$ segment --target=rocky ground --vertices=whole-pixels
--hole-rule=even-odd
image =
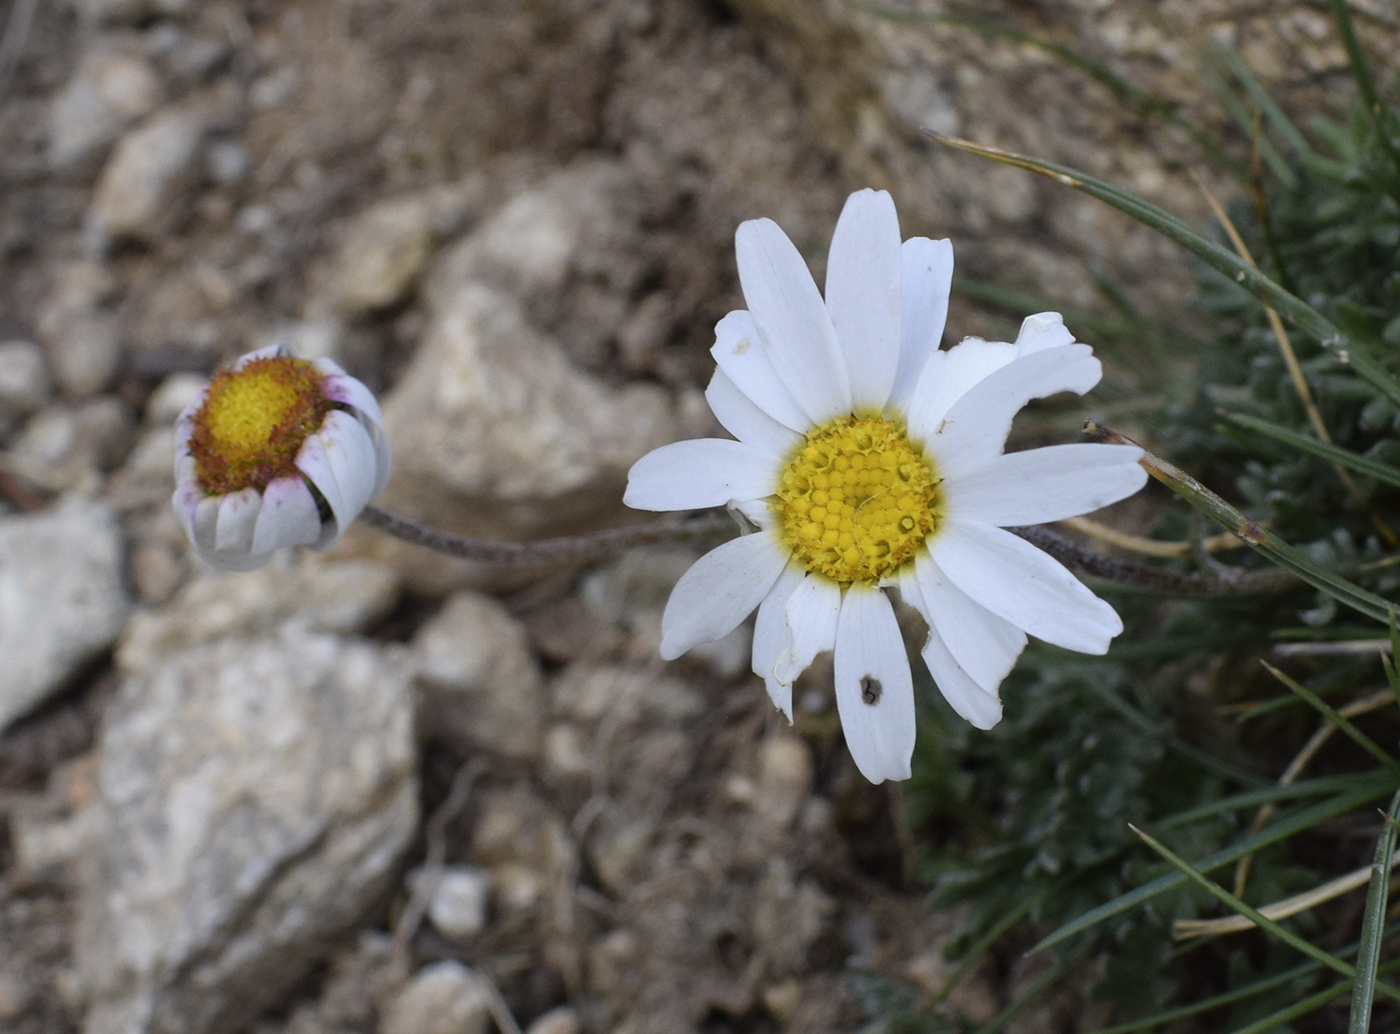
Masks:
[[[170,512],[173,419],[216,365],[270,341],[337,360],[381,393],[397,462],[383,506],[481,536],[528,537],[617,524],[624,470],[650,447],[712,427],[701,397],[714,321],[739,302],[730,242],[740,219],[774,216],[818,265],[842,198],[866,183],[893,189],[908,233],[954,237],[961,270],[1028,293],[1091,306],[1102,273],[1158,313],[1177,305],[1187,284],[1165,244],[1057,185],[936,149],[917,134],[924,125],[1074,163],[1197,219],[1205,211],[1186,170],[1205,167],[1190,142],[1041,47],[952,22],[882,16],[848,0],[247,0],[10,0],[0,53],[0,870],[0,1026],[17,1034],[346,1034],[648,1032],[857,1030],[870,1016],[858,979],[873,972],[919,996],[937,993],[949,969],[939,953],[957,917],[930,913],[902,870],[908,844],[897,788],[864,785],[845,755],[823,672],[813,672],[789,728],[747,672],[746,631],[670,666],[657,660],[660,607],[694,549],[649,548],[585,569],[525,575],[452,563],[359,529],[328,556],[292,556],[251,575],[218,575],[194,563]],[[1322,5],[1221,0],[1044,0],[978,6],[977,14],[1087,55],[1208,127],[1224,121],[1198,70],[1208,43],[1230,44],[1296,109],[1346,91],[1345,61]],[[986,1020],[1033,972],[980,973],[946,1007],[970,1022]],[[1021,1016],[1017,1031],[1073,1029],[1086,1021],[1073,996]],[[1397,26],[1383,4],[1358,4],[1374,52],[1396,54]],[[1011,325],[956,302],[949,334],[1005,332]]]

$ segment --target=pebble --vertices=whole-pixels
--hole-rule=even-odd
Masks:
[[[174,108],[161,111],[122,137],[102,172],[87,219],[86,230],[90,245],[100,253],[109,242],[124,238],[151,240],[163,229],[180,194],[196,173],[206,121],[192,110]]]
[[[148,61],[137,55],[99,49],[84,54],[67,86],[52,100],[49,112],[49,163],[56,171],[65,171],[82,166],[113,142],[128,125],[156,110],[164,98],[163,84]]]
[[[476,866],[450,865],[441,870],[428,907],[428,915],[433,924],[441,933],[455,940],[464,941],[480,933],[486,928],[489,901],[493,880],[490,870]],[[418,880],[425,877],[421,869],[413,874]]]
[[[486,1034],[491,1014],[492,990],[484,978],[456,960],[446,960],[425,967],[414,974],[386,1010],[379,1028],[380,1034]]]
[[[528,760],[538,758],[541,746],[541,716],[544,710],[543,683],[539,667],[530,650],[525,627],[494,598],[473,592],[460,592],[450,597],[439,613],[422,626],[412,643],[418,663],[418,679],[423,690],[420,724],[425,734]]]
[[[582,1024],[577,1012],[568,1006],[559,1006],[537,1017],[525,1030],[525,1034],[581,1034]]]
[[[163,654],[150,669],[129,675],[108,708],[98,746],[97,830],[80,897],[76,958],[88,1001],[85,1034],[124,1034],[155,1030],[199,1034],[236,1030],[277,1002],[322,959],[329,946],[354,931],[390,885],[418,826],[410,671],[397,650],[289,628],[276,636],[228,639]]]
[[[35,514],[0,518],[0,658],[0,731],[59,691],[89,662],[117,639],[132,605],[123,584],[123,534],[115,511],[107,504],[70,496],[48,511]]]
[[[154,426],[173,425],[185,408],[198,397],[208,383],[207,377],[191,373],[175,373],[166,377],[148,398],[144,414],[146,422]]]
[[[27,416],[37,411],[49,402],[52,392],[52,384],[43,349],[37,343],[27,340],[9,340],[0,342],[0,411],[19,416]]]
[[[88,495],[96,494],[102,485],[104,473],[120,463],[130,443],[133,423],[130,412],[120,400],[109,395],[73,406],[52,405],[36,414],[29,420],[11,450],[9,458],[14,472],[43,489],[54,492],[71,491]]]

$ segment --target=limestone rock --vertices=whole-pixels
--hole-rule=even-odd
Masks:
[[[52,101],[49,112],[49,162],[57,171],[79,167],[116,139],[126,126],[154,111],[163,98],[163,87],[151,65],[141,56],[104,50],[95,50],[84,55],[68,84]]]
[[[40,312],[38,324],[58,386],[70,397],[85,398],[101,392],[108,386],[120,367],[123,356],[120,328],[116,315],[104,306],[116,290],[116,283],[110,272],[97,262],[77,261],[62,266],[55,275],[52,288]]]
[[[26,424],[10,453],[10,460],[16,473],[45,489],[56,492],[71,491],[92,495],[101,487],[104,473],[120,463],[126,452],[131,438],[133,421],[130,412],[121,401],[110,395],[72,406],[51,406],[34,415]]]
[[[399,599],[400,585],[397,574],[387,566],[366,561],[328,561],[307,557],[291,569],[272,564],[246,573],[214,573],[187,584],[168,608],[134,616],[116,653],[119,666],[129,672],[157,671],[164,656],[231,636],[260,636],[291,626],[302,631],[342,634],[358,633],[389,612]]]
[[[69,497],[53,510],[37,514],[0,518],[0,658],[0,730],[41,703],[118,637],[131,605],[122,582],[123,537],[115,511],[107,504]]]
[[[491,871],[480,867],[467,865],[450,865],[440,870],[431,891],[427,913],[434,926],[444,935],[458,941],[466,941],[486,929],[489,899],[492,886]],[[428,871],[420,869],[411,874],[410,881],[416,888],[420,881],[430,878]]]
[[[196,173],[205,129],[205,119],[192,109],[174,108],[160,112],[122,137],[102,173],[88,216],[87,230],[97,248],[119,238],[151,239],[163,228],[183,190]]]
[[[176,652],[127,678],[110,709],[98,746],[97,835],[84,880],[77,943],[79,976],[88,1000],[85,1034],[143,1034],[149,1030],[201,1034],[237,1030],[309,971],[333,940],[351,930],[387,886],[418,822],[409,670],[398,657],[367,643],[287,629],[280,637],[230,638]]]
[[[384,401],[386,428],[395,445],[396,469],[384,503],[458,529],[523,537],[572,524],[603,506],[619,504],[626,469],[641,455],[677,436],[667,394],[650,384],[613,389],[570,363],[555,344],[531,328],[515,298],[482,283],[466,283],[437,311],[426,340],[394,391]]]
[[[539,756],[544,702],[540,669],[529,649],[525,628],[493,597],[463,591],[450,598],[439,613],[420,629],[413,642],[419,668],[419,681],[424,690],[420,722],[426,733],[529,760]]]
[[[488,1028],[492,997],[491,990],[484,978],[456,960],[446,960],[425,967],[412,977],[388,1008],[380,1025],[380,1034],[485,1034]]]

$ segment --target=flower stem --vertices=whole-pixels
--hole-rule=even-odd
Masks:
[[[665,542],[704,541],[730,536],[735,530],[733,519],[718,515],[683,521],[663,521],[584,534],[522,542],[482,540],[450,533],[371,506],[362,511],[359,518],[369,526],[405,541],[447,556],[498,566],[518,568],[546,567],[593,561],[638,546]]]

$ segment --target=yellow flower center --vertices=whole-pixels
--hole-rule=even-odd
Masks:
[[[212,378],[203,407],[195,414],[190,446],[201,488],[210,495],[234,492],[250,487],[261,490],[273,479],[297,474],[295,459],[307,437],[321,426],[332,405],[322,391],[323,377],[309,361],[278,356],[253,359],[240,369],[220,371]]]
[[[872,582],[911,560],[922,543],[938,524],[938,480],[932,468],[908,440],[903,426],[882,417],[841,417],[813,430],[796,449],[783,471],[773,507],[780,515],[784,543],[808,571],[819,573],[841,583]]]

